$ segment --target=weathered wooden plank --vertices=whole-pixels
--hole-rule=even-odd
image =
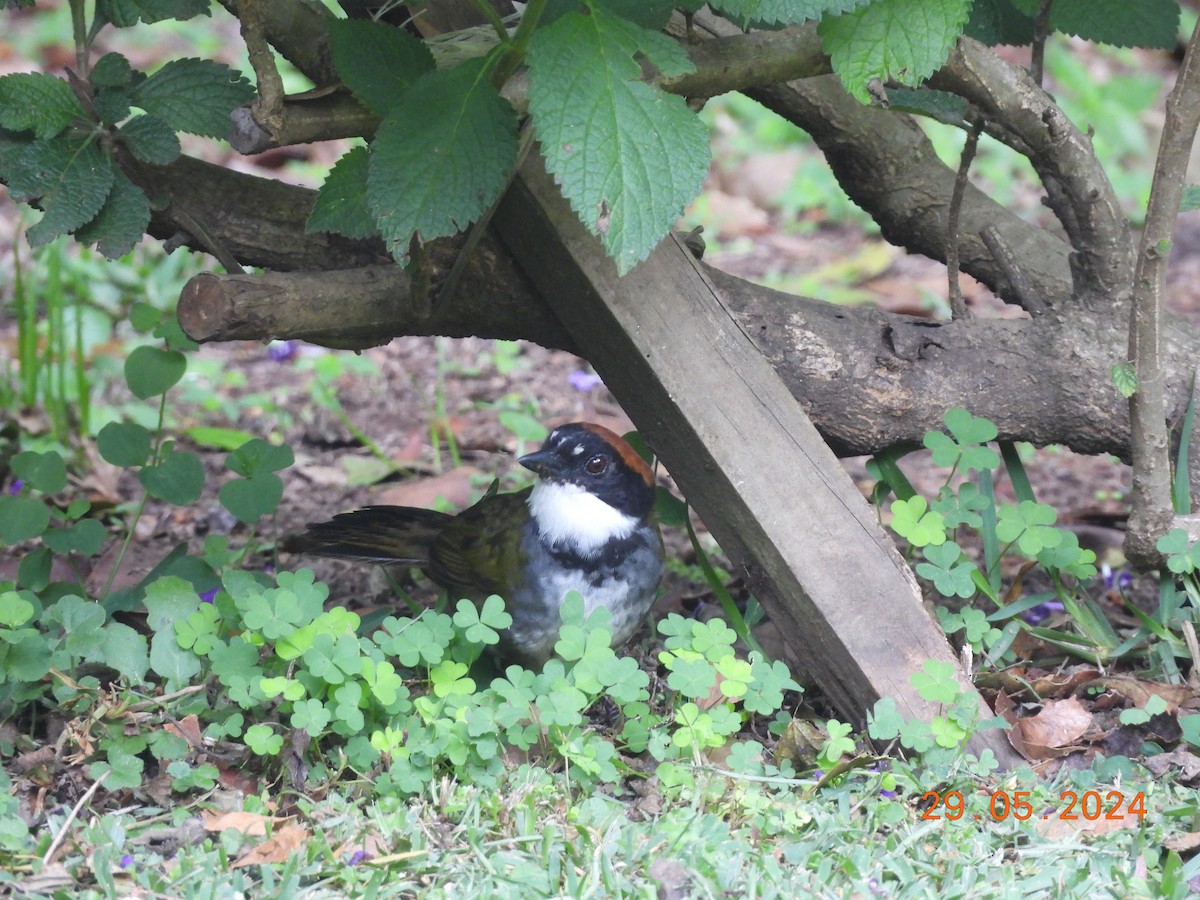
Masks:
[[[914,578],[875,519],[875,515],[782,382],[729,313],[694,259],[673,237],[664,241],[649,259],[622,278],[562,198],[536,156],[529,161],[496,212],[500,234],[584,354],[592,362],[732,560],[743,567],[762,602],[786,636],[793,655],[848,720],[862,726],[865,712],[880,696],[894,697],[904,715],[930,719],[938,710],[918,695],[909,678],[928,658],[957,664],[943,635],[925,611]],[[975,750],[991,746],[1003,764],[1016,759],[1001,733],[990,731],[976,737]]]

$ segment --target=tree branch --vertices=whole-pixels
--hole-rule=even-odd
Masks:
[[[1125,547],[1127,557],[1143,564],[1157,561],[1156,541],[1169,528],[1172,509],[1167,425],[1163,386],[1162,350],[1160,337],[1168,255],[1196,131],[1200,121],[1200,23],[1193,32],[1175,84],[1166,102],[1166,114],[1134,276],[1129,331],[1129,353],[1137,374],[1137,389],[1130,399],[1131,436],[1134,468],[1131,495],[1131,512]]]

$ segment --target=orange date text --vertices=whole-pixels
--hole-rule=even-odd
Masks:
[[[922,819],[956,821],[966,818],[977,820],[989,818],[994,821],[1041,819],[1082,820],[1121,820],[1132,817],[1143,819],[1146,815],[1144,792],[1138,792],[1128,797],[1118,790],[1077,792],[1068,790],[1059,794],[1060,808],[1034,808],[1029,791],[995,791],[990,794],[986,813],[969,814],[962,792],[956,791],[939,792],[927,791],[921,797]]]

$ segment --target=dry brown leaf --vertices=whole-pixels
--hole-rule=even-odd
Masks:
[[[288,824],[277,829],[268,840],[250,849],[233,863],[232,868],[236,868],[259,864],[284,862],[294,852],[301,848],[310,835],[307,829],[300,825]]]
[[[461,466],[436,476],[409,481],[392,486],[380,493],[377,502],[382,505],[389,505],[431,508],[441,497],[456,509],[464,509],[470,504],[472,492],[472,476],[478,475],[479,470],[472,466]]]
[[[276,817],[242,811],[235,811],[216,814],[206,811],[202,815],[205,829],[210,832],[219,832],[229,828],[233,828],[249,836],[266,836],[268,824],[279,824],[288,822],[290,817]]]
[[[1100,836],[1124,829],[1137,828],[1142,820],[1136,815],[1126,813],[1119,817],[1107,818],[1103,816],[1093,820],[1083,819],[1064,819],[1053,815],[1035,822],[1035,830],[1040,836],[1053,841],[1063,840],[1076,836]],[[1079,812],[1076,806],[1075,814]]]
[[[1096,679],[1092,684],[1122,697],[1133,707],[1144,708],[1148,700],[1153,696],[1160,696],[1167,704],[1167,711],[1173,714],[1177,714],[1181,706],[1195,700],[1197,693],[1195,689],[1187,685],[1169,685],[1150,682],[1130,676],[1110,676],[1105,678]]]
[[[1010,743],[1029,760],[1048,759],[1066,755],[1077,748],[1074,744],[1087,730],[1092,720],[1092,714],[1075,698],[1048,701],[1040,712],[1034,716],[1020,719],[1014,724],[1009,734]]]
[[[179,736],[186,740],[192,749],[200,749],[203,744],[203,738],[197,714],[191,714],[175,722],[168,722],[163,727],[166,732]]]
[[[1158,754],[1145,759],[1143,764],[1157,777],[1162,777],[1174,768],[1178,769],[1177,779],[1182,783],[1187,784],[1200,779],[1200,757],[1181,747],[1178,747],[1169,753]]]
[[[1189,833],[1173,835],[1168,837],[1163,840],[1162,845],[1165,849],[1182,854],[1200,850],[1200,832],[1191,832]]]

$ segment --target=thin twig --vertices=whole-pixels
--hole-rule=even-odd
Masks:
[[[983,127],[981,118],[975,118],[968,130],[953,188],[947,218],[946,261],[948,276],[948,292],[952,320],[965,318],[968,312],[962,296],[959,279],[960,269],[959,244],[959,220],[970,167],[977,150],[979,138]]]
[[[99,777],[79,799],[72,809],[47,850],[42,859],[43,865],[47,865],[65,838],[67,832],[82,808],[96,792],[111,770],[102,773]]]
[[[1045,45],[1050,32],[1049,21],[1053,0],[1041,0],[1034,22],[1034,34],[1032,48],[1031,75],[1039,87],[1043,86]]]

